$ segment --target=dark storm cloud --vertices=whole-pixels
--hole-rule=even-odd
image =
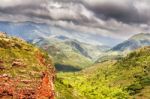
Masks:
[[[24,15],[25,16],[34,18],[35,17],[45,19],[51,19],[51,18],[48,14],[48,13],[47,9],[46,9],[42,7],[29,5],[22,5],[24,6],[20,5],[16,5],[18,6],[4,8],[0,8],[0,12],[4,14],[11,14],[15,16],[20,15]]]
[[[127,8],[118,5],[112,4],[105,4],[101,5],[92,7],[91,8],[99,18],[108,19],[113,18],[119,21],[128,22],[135,22],[139,21],[139,19],[138,14],[136,9],[132,7],[125,7]]]
[[[93,33],[106,36],[118,37],[127,37],[131,35],[133,33],[149,31],[150,30],[149,26],[150,22],[150,1],[148,0],[0,0],[0,21],[15,21],[19,22],[26,21],[31,21],[39,23],[45,23],[45,22],[49,24],[71,29],[77,31],[77,30],[82,32],[89,33]]]
[[[35,2],[29,3],[25,3],[23,2],[19,4],[14,5],[16,4],[14,4],[10,5],[12,4],[5,6],[0,6],[0,12],[4,14],[14,15],[12,16],[17,17],[17,15],[21,15],[26,17],[30,17],[34,18],[35,17],[45,19],[50,19],[52,18],[48,15],[48,11],[44,6],[43,8],[42,3],[40,0],[36,0],[38,1],[34,3]],[[20,0],[16,0],[16,2],[18,1]],[[43,4],[45,3],[44,1]]]
[[[10,14],[19,15],[21,14],[30,17],[35,17],[44,19],[55,20],[71,21],[77,24],[91,23],[97,21],[96,18],[104,20],[108,20],[112,18],[118,21],[124,22],[127,23],[145,23],[149,22],[150,18],[150,14],[143,14],[146,13],[146,10],[150,10],[149,8],[145,9],[137,9],[136,6],[138,3],[136,4],[137,1],[139,2],[139,5],[142,1],[142,0],[123,0],[120,2],[117,0],[100,0],[102,1],[96,0],[37,0],[33,0],[33,2],[29,1],[30,0],[20,2],[18,2],[22,0],[13,0],[15,1],[8,0],[4,0],[0,1],[3,2],[7,4],[5,7],[0,4],[0,12],[6,14]],[[93,18],[87,18],[87,14],[95,14],[90,17],[94,17],[94,21]],[[83,9],[87,12],[83,13],[79,12],[83,10]],[[147,0],[144,0],[143,1],[145,1],[145,4],[148,3],[150,4],[150,2],[147,2]],[[10,1],[7,3],[6,2],[6,1]]]
[[[95,13],[97,17],[104,19],[108,19],[112,18],[122,22],[129,23],[145,23],[150,21],[150,12],[150,8],[146,7],[148,8],[144,7],[150,4],[150,2],[147,0],[123,0],[119,2],[118,0],[114,0],[110,1],[111,0],[106,0],[103,2],[99,2],[95,4],[90,4],[86,3],[87,7]],[[145,14],[148,13],[149,13],[149,14]],[[141,8],[142,7],[144,8]]]
[[[84,9],[84,5],[80,4],[79,5],[80,0],[73,0],[70,2],[67,1],[69,0],[43,0],[43,3],[42,0],[37,0],[39,1],[33,0],[33,2],[25,3],[25,4],[23,3],[27,1],[25,1],[21,3],[17,4],[17,2],[22,1],[20,0],[16,0],[16,3],[11,5],[11,3],[12,1],[10,1],[9,0],[10,4],[3,6],[0,3],[0,12],[4,14],[10,14],[14,16],[21,15],[26,16],[24,17],[35,18],[41,18],[46,20],[59,21],[63,21],[74,22],[75,24],[79,24],[83,22],[90,22],[91,19],[88,19],[86,15],[86,13],[82,13],[83,9],[84,10],[88,12],[88,11],[85,7]],[[5,1],[7,0],[2,0]],[[15,2],[14,0],[13,2]]]

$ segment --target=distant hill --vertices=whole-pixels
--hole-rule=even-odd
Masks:
[[[99,56],[100,55],[101,55],[103,51],[107,50],[110,47],[104,46],[100,46],[92,45],[81,42],[80,42],[76,40],[71,39],[65,36],[59,36],[55,35],[57,36],[51,36],[46,39],[47,38],[41,38],[35,39],[31,41],[30,42],[36,45],[37,45],[42,48],[49,53],[54,60],[55,63],[58,70],[62,70],[64,69],[68,70],[69,69],[73,70],[73,68],[72,68],[73,66],[75,70],[78,69],[84,68],[91,65]]]
[[[55,74],[54,69],[54,67],[51,60],[45,52],[28,43],[25,42],[25,41],[18,38],[12,37],[7,36],[6,33],[0,33],[0,98],[3,99],[10,99],[14,98],[17,99],[21,97],[24,98],[30,99],[34,99],[38,97],[41,99],[50,97],[54,97],[53,93],[53,78]],[[47,93],[47,95],[43,95],[42,93]],[[45,86],[49,88],[45,89]],[[46,84],[45,82],[46,80]]]
[[[69,41],[65,41],[65,45],[66,44],[72,47],[73,49],[73,50],[77,51],[84,56],[89,58],[94,61],[101,55],[106,51],[110,49],[110,47],[103,45],[93,45],[81,42],[80,42],[76,40],[67,40]]]
[[[133,36],[127,40],[115,46],[111,49],[103,54],[104,55],[99,56],[99,57],[96,62],[98,63],[99,62],[103,62],[109,60],[116,60],[122,57],[126,56],[126,54],[130,53],[130,52],[142,47],[149,46],[150,46],[150,34],[148,33],[139,33],[141,34],[137,34]]]
[[[141,47],[148,46],[150,45],[150,34],[148,33],[139,33],[141,34],[137,34],[133,36],[127,40],[123,42],[112,48],[112,51],[118,51],[122,52],[127,51],[131,51]]]

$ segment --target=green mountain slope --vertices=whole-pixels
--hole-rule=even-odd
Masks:
[[[58,87],[57,84],[61,84],[61,85],[66,87],[66,89],[72,92],[72,97],[74,96],[78,97],[81,99],[127,99],[131,98],[140,99],[149,99],[150,97],[150,51],[150,47],[145,47],[140,49],[139,49],[131,53],[124,58],[121,59],[117,61],[109,61],[97,64],[86,69],[80,72],[74,73],[59,73],[56,82],[56,90],[58,94],[57,99],[63,99],[59,96],[62,95],[71,95],[68,93],[64,93],[60,92],[61,88],[65,91],[65,87]],[[75,99],[76,98],[69,98],[71,99]],[[68,99],[67,96],[66,99]],[[80,97],[84,97],[82,98],[80,98]]]
[[[22,40],[17,38],[11,37],[6,36],[4,33],[0,33],[0,98],[5,99],[17,99],[21,97],[23,98],[27,98],[29,99],[39,97],[53,97],[53,80],[52,80],[54,76],[54,68],[51,60],[46,53],[37,48],[30,44],[29,44]],[[49,87],[49,90],[42,90],[44,89],[43,86],[45,86]],[[47,96],[45,96],[39,93],[48,93]],[[46,78],[48,83],[45,83],[45,80]],[[44,83],[45,85],[42,84]]]
[[[122,51],[120,52],[124,51],[122,52],[128,51],[132,51],[136,49],[141,47],[148,46],[150,45],[150,34],[148,33],[139,33],[141,34],[137,34],[133,36],[127,40],[122,43],[121,43],[116,46],[112,48],[112,51]]]
[[[55,37],[50,37],[46,39],[47,38],[42,38],[36,39],[32,41],[29,42],[31,42],[36,45],[37,45],[42,48],[50,54],[53,59],[56,66],[57,70],[69,71],[70,70],[78,70],[86,67],[91,65],[99,56],[100,55],[104,52],[104,50],[108,49],[108,47],[102,46],[98,46],[86,44],[75,40],[72,40],[66,37],[54,36]]]
[[[67,40],[69,41],[65,41],[65,45],[66,44],[72,47],[73,50],[76,51],[82,55],[89,58],[94,61],[98,59],[99,57],[99,56],[103,55],[104,52],[110,49],[109,48],[108,46],[100,45],[93,45],[85,43],[80,42],[76,40]]]
[[[112,59],[110,60],[114,60],[125,56],[132,51],[133,51],[139,48],[147,46],[150,46],[150,34],[148,33],[142,33],[134,35],[127,40],[115,46],[111,49],[100,56],[99,57],[96,62],[101,62],[106,61]]]

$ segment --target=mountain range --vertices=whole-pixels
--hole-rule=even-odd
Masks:
[[[150,45],[150,34],[146,33],[143,33],[137,34],[133,36],[127,40],[113,47],[110,47],[105,45],[97,44],[98,43],[93,44],[89,43],[90,41],[86,42],[88,40],[83,38],[87,36],[87,35],[83,33],[79,35],[69,30],[65,30],[61,28],[57,27],[50,27],[49,25],[40,23],[41,24],[31,23],[33,22],[16,23],[4,22],[0,22],[0,31],[4,31],[8,33],[8,35],[15,36],[22,38],[27,41],[33,44],[34,44],[48,52],[54,61],[58,70],[79,70],[81,69],[89,66],[95,62],[100,62],[108,60],[112,60],[117,59],[138,48]],[[103,40],[103,38],[98,38]]]
[[[21,76],[22,81],[23,79],[23,84],[21,83],[17,88],[27,89],[26,84],[31,88],[36,87],[30,85],[30,78],[36,78],[37,81],[41,81],[41,85],[38,94],[43,93],[43,89],[49,91],[51,96],[54,97],[53,87],[52,83],[54,78],[54,70],[53,63],[58,71],[64,71],[62,72],[58,72],[55,82],[55,86],[56,98],[59,99],[97,99],[101,98],[102,99],[125,99],[137,97],[138,98],[149,99],[150,97],[149,93],[150,79],[149,75],[150,71],[149,64],[150,57],[149,56],[150,48],[147,46],[150,46],[150,34],[146,33],[141,33],[133,36],[127,40],[111,48],[107,46],[98,44],[92,44],[87,42],[83,42],[77,39],[74,39],[66,35],[56,34],[51,33],[48,32],[42,33],[43,29],[44,31],[45,26],[42,28],[43,24],[38,25],[31,24],[27,23],[22,24],[23,26],[15,24],[5,23],[5,26],[1,25],[0,29],[11,31],[8,35],[16,36],[25,39],[22,40],[14,37],[9,37],[4,33],[0,34],[0,63],[1,75],[4,79],[2,77],[2,84],[11,85],[6,87],[8,90],[11,86],[12,80],[4,82],[5,77],[12,78],[17,78]],[[45,89],[45,84],[50,85],[50,90]],[[7,93],[0,90],[5,95],[10,95],[10,89]],[[49,75],[52,79],[47,80]],[[38,84],[33,81],[33,85]],[[27,90],[26,94],[32,90]],[[0,87],[3,86],[0,82]],[[9,27],[4,29],[7,25]],[[23,29],[22,33],[19,32]],[[24,40],[25,40],[29,43],[26,43]],[[73,72],[77,70],[79,72]],[[20,94],[25,94],[17,92]],[[41,29],[42,31],[38,31]],[[18,91],[21,89],[17,89]],[[40,78],[43,77],[43,79]]]
[[[77,69],[84,68],[91,65],[104,51],[109,49],[110,48],[106,46],[94,45],[89,44],[77,41],[78,40],[71,39],[67,37],[61,35],[59,36],[56,35],[55,37],[54,35],[47,38],[41,38],[35,39],[31,41],[31,39],[29,42],[34,44],[42,48],[49,53],[54,60],[55,63],[57,68],[58,69],[62,70],[63,69],[74,69],[70,67],[75,67]]]
[[[145,47],[146,46],[150,46],[150,33],[141,33],[134,35],[127,40],[122,42],[122,43],[119,44],[113,47],[109,50],[105,52],[106,53],[100,56],[99,57],[96,62],[101,62],[109,60],[115,60],[125,56],[129,53],[139,48]]]
[[[97,60],[97,58],[103,54],[103,52],[109,49],[109,47],[105,45],[96,44],[92,44],[86,41],[83,37],[85,37],[88,35],[83,33],[81,34],[83,35],[77,35],[71,31],[66,30],[56,27],[50,27],[49,25],[45,24],[38,24],[30,22],[18,23],[0,22],[0,31],[4,31],[5,32],[9,35],[18,37],[23,39],[29,42],[30,43],[34,44],[43,49],[46,50],[53,59],[56,66],[59,70],[78,70],[85,67],[89,66],[94,63],[95,60]],[[81,39],[78,38],[83,38],[83,40]]]

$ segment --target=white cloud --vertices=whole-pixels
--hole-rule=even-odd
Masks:
[[[11,7],[19,5],[23,5],[34,4],[39,4],[43,2],[45,2],[45,0],[0,0],[0,7]]]

